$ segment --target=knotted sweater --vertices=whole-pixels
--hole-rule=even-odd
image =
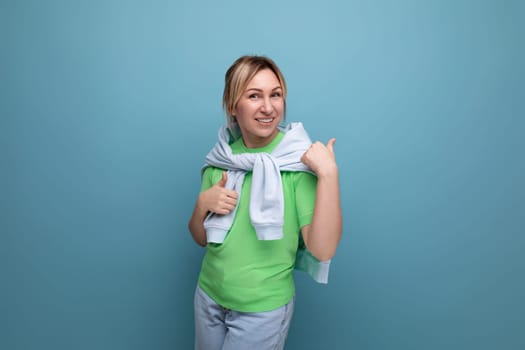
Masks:
[[[220,127],[218,135],[219,140],[213,149],[207,154],[203,171],[208,165],[227,170],[228,178],[224,188],[235,190],[240,196],[245,174],[252,171],[252,179],[249,209],[250,219],[259,240],[274,240],[283,238],[284,203],[281,176],[281,171],[303,171],[313,173],[311,169],[300,161],[301,157],[311,145],[311,140],[301,123],[291,123],[281,130],[285,135],[271,153],[266,152],[233,154],[230,145],[230,135],[226,127]],[[306,248],[303,242],[300,238],[296,258],[295,268],[306,272],[316,281],[320,283],[327,283],[330,261],[318,261]],[[226,215],[210,213],[204,223],[208,243],[222,243],[233,223],[237,207]]]

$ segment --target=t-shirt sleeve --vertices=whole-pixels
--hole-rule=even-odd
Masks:
[[[297,178],[295,186],[295,197],[299,224],[301,228],[306,225],[308,225],[311,223],[315,205],[316,194],[317,184],[317,177],[310,173],[302,172],[297,173]]]
[[[205,169],[202,176],[201,191],[202,192],[208,189],[221,180],[223,170],[221,169],[215,168],[210,166],[210,167],[205,168]]]

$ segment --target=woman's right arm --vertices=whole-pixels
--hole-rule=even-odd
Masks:
[[[204,221],[209,213],[211,212],[222,215],[228,214],[235,208],[238,199],[238,195],[235,191],[226,189],[225,186],[227,180],[227,176],[226,172],[223,172],[221,180],[207,190],[201,192],[198,197],[191,217],[188,226],[189,229],[195,242],[201,246],[206,246],[206,232],[204,226]]]

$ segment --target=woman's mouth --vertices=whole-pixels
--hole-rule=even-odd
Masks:
[[[272,121],[276,118],[256,118],[257,121],[263,123],[269,123],[274,122]]]

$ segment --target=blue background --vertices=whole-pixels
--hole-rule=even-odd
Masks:
[[[525,6],[523,1],[300,1],[3,1],[0,5],[0,94],[1,228],[0,349],[191,349],[193,340],[192,298],[203,252],[191,239],[186,226],[199,188],[199,172],[204,156],[216,141],[216,131],[224,120],[221,105],[224,72],[242,54],[266,54],[277,61],[289,83],[288,121],[302,121],[313,139],[324,141],[336,136],[336,150],[340,167],[344,233],[327,286],[314,284],[305,274],[297,273],[297,308],[286,349],[525,349],[525,187],[524,134],[525,68]]]

